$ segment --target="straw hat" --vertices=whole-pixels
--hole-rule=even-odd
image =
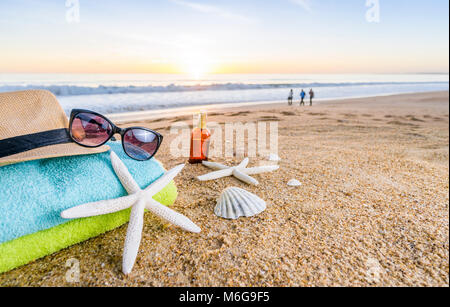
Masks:
[[[48,158],[92,154],[104,152],[109,150],[109,146],[103,146],[96,148],[88,148],[78,145],[70,140],[68,132],[69,122],[63,110],[59,104],[55,96],[50,92],[42,90],[30,90],[24,91],[5,93],[0,93],[0,166],[26,161]]]

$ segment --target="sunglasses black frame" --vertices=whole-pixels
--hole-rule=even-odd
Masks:
[[[153,130],[143,127],[130,127],[123,129],[117,126],[109,119],[103,115],[89,110],[81,109],[73,109],[71,112],[69,124],[69,134],[71,139],[76,143],[81,146],[89,148],[96,148],[101,146],[108,142],[116,134],[120,134],[122,146],[125,153],[131,158],[138,161],[147,161],[154,157],[154,156],[158,151],[163,140],[163,136],[159,133]],[[112,131],[108,138],[102,143],[98,145],[92,146],[82,144],[76,141],[72,134],[72,126],[73,120],[75,116],[82,113],[85,113],[94,115],[102,118],[106,120],[112,127]],[[127,151],[124,144],[124,136],[128,131],[134,129],[138,129],[153,133],[158,137],[158,143],[154,153],[150,157],[146,159],[139,159],[130,155]]]

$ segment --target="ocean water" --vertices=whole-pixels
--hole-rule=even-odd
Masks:
[[[302,88],[308,93],[310,87],[314,89],[317,103],[323,100],[407,93],[449,90],[449,74],[385,74],[363,75],[273,74],[225,74],[209,75],[199,79],[183,75],[147,74],[0,74],[0,92],[30,89],[46,89],[54,93],[67,113],[74,108],[84,108],[107,114],[133,111],[167,109],[188,106],[230,103],[280,101],[286,100],[290,89],[294,89],[296,101]]]

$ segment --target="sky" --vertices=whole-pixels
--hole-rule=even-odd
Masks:
[[[81,73],[188,73],[197,75],[211,73],[448,73],[449,61],[449,0],[203,0],[4,0],[0,0],[0,72]]]

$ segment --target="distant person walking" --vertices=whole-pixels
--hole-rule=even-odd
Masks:
[[[302,88],[300,95],[301,100],[300,102],[300,106],[305,105],[304,100],[306,96],[306,94]]]
[[[292,105],[293,101],[293,99],[294,93],[292,88],[290,91],[290,93],[288,97],[288,105]]]
[[[310,101],[310,106],[312,106],[314,95],[315,97],[315,94],[313,90],[314,89],[310,89],[309,93]]]

